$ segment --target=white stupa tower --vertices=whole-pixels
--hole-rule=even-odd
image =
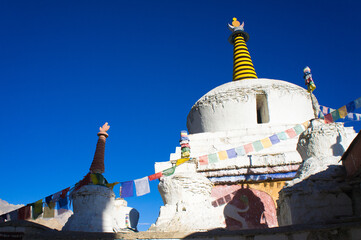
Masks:
[[[244,24],[240,25],[236,18],[233,22],[229,27],[232,32],[229,40],[234,46],[234,57],[233,80],[213,89],[201,97],[192,107],[187,118],[187,125],[192,152],[190,157],[195,159],[176,168],[176,172],[173,176],[161,178],[159,187],[165,206],[161,207],[160,215],[153,229],[159,231],[173,231],[208,230],[214,228],[224,228],[232,230],[255,228],[265,228],[278,226],[276,212],[276,202],[279,190],[284,186],[285,182],[293,178],[303,159],[297,150],[298,136],[291,134],[287,135],[285,131],[299,125],[302,133],[308,126],[307,121],[315,118],[316,98],[301,87],[286,81],[262,78],[257,77],[245,42],[249,39],[249,35],[244,31]],[[155,164],[155,173],[171,167],[181,156],[180,147],[177,147],[175,153],[171,154],[169,162],[159,162]],[[270,136],[277,136],[278,143],[270,141]],[[285,133],[284,138],[277,133]],[[254,143],[259,142],[260,149]],[[196,199],[204,199],[197,203]]]

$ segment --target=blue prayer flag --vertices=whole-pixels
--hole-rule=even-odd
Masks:
[[[121,196],[122,198],[127,197],[132,197],[134,195],[133,186],[133,181],[129,181],[125,182],[122,182],[121,184],[122,188],[121,191]]]
[[[226,151],[229,159],[234,158],[238,157],[237,156],[237,154],[234,148],[227,150]]]
[[[275,134],[269,137],[269,138],[272,144],[276,144],[280,142],[280,140],[277,135],[278,134]]]
[[[59,208],[64,209],[68,209],[68,199],[66,198],[60,198],[58,202]]]
[[[50,195],[46,197],[45,200],[48,205],[51,201],[52,199],[52,197],[53,195]]]
[[[346,105],[346,108],[348,113],[352,112],[356,109],[355,104],[355,102],[353,101],[349,103]]]

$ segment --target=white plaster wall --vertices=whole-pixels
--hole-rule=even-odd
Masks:
[[[226,83],[210,91],[197,101],[192,108],[187,118],[187,125],[189,133],[214,132],[236,130],[260,125],[287,124],[296,124],[314,118],[314,114],[310,95],[305,89],[291,83],[279,80],[263,79],[251,79]],[[270,123],[257,124],[256,97],[257,94],[266,94],[268,102],[269,115]]]
[[[112,190],[106,187],[95,185],[86,185],[81,188],[72,194],[73,202],[73,208],[74,214],[69,218],[68,222],[64,226],[63,230],[68,231],[76,231],[99,232],[113,232],[114,220],[113,216],[114,208],[114,200],[115,196]]]
[[[120,232],[129,227],[136,229],[137,226],[127,226],[125,219],[127,214],[133,209],[127,206],[127,202],[122,199],[115,199],[114,191],[104,186],[94,185],[87,185],[82,187],[77,191],[72,194],[73,208],[74,214],[69,218],[67,223],[64,225],[63,230],[68,231],[95,232]]]

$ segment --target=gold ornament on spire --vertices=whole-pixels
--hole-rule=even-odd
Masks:
[[[228,23],[228,27],[232,32],[228,40],[234,46],[233,63],[233,81],[248,79],[256,79],[257,77],[246,43],[249,39],[249,34],[244,31],[244,22],[240,23],[237,18],[233,18],[232,25]]]

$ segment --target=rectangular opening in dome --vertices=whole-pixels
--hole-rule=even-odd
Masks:
[[[261,93],[256,95],[256,99],[257,117],[257,122],[258,124],[267,123],[269,122],[269,116],[268,105],[267,96],[265,93]]]

